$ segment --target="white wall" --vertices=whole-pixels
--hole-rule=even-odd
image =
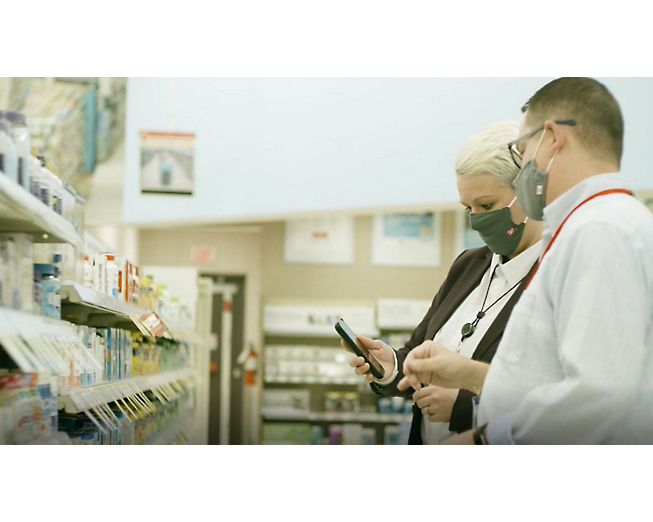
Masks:
[[[205,222],[224,220],[244,221],[296,213],[348,209],[362,209],[445,203],[457,200],[452,163],[461,144],[470,135],[493,121],[520,118],[520,106],[550,78],[501,78],[349,79],[327,78],[303,79],[256,79],[130,78],[127,91],[126,166],[124,213],[125,222],[144,223],[183,221]],[[139,194],[138,130],[170,130],[196,133],[196,187],[194,197],[146,195]],[[647,151],[653,140],[653,79],[602,79],[620,101],[626,122],[626,144],[623,168],[637,190],[653,187]]]

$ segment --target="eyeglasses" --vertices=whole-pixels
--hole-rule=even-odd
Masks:
[[[517,149],[517,144],[530,138],[544,129],[544,123],[543,125],[522,136],[511,142],[507,145],[513,161],[518,168],[521,168],[522,164],[522,153]],[[574,120],[561,120],[553,122],[560,125],[564,125],[575,126],[577,121]]]

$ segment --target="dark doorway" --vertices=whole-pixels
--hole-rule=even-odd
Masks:
[[[218,338],[218,349],[211,351],[210,395],[209,400],[209,444],[242,444],[242,434],[243,388],[242,372],[237,360],[244,347],[245,276],[222,276],[206,275],[214,280],[212,331]],[[226,315],[230,308],[231,314],[231,346],[225,346],[223,327]],[[223,420],[223,403],[228,395],[229,413],[227,418]],[[222,366],[225,359],[224,350],[229,350],[230,358],[228,371]],[[221,432],[224,425],[228,425],[228,435]],[[231,307],[227,304],[230,297]]]

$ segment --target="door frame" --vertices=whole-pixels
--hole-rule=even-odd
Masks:
[[[199,269],[199,277],[213,278],[222,276],[231,277],[243,277],[245,281],[243,347],[248,347],[253,344],[260,358],[262,345],[261,310],[261,289],[260,270],[256,269],[240,272],[220,271],[212,267],[208,269]],[[228,444],[229,432],[231,389],[231,347],[227,351],[221,344],[220,363],[220,375],[221,379],[220,388],[220,444]],[[261,419],[259,414],[252,421],[251,430],[243,430],[243,439],[242,444],[260,444]],[[256,412],[260,412],[260,399],[262,391],[261,377],[256,384],[256,392],[252,406]],[[216,286],[230,285],[230,283],[214,283],[212,292],[214,296]],[[243,418],[246,414],[246,409],[240,412],[239,418]],[[225,328],[223,320],[223,329]]]

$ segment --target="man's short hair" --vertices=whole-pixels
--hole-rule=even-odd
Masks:
[[[574,119],[578,123],[574,128],[581,143],[586,149],[602,159],[615,160],[620,165],[623,149],[624,122],[618,102],[605,86],[592,78],[572,77],[563,77],[549,83],[537,91],[522,108],[523,113],[528,111],[527,121],[537,126],[550,119]]]

